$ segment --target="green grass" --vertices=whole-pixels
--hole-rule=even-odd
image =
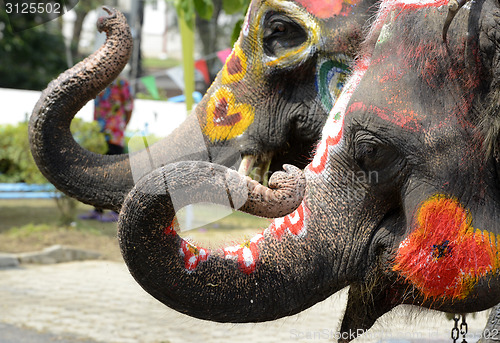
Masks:
[[[114,259],[120,259],[116,237],[117,231],[117,223],[103,223],[98,221],[76,219],[70,226],[64,226],[59,223],[61,214],[54,199],[22,199],[18,200],[0,200],[0,251],[14,252],[19,251],[31,251],[55,244],[65,244],[102,252],[108,257]],[[210,205],[197,205],[194,209],[194,222],[198,227],[194,229],[180,232],[181,237],[189,238],[200,244],[209,248],[217,248],[224,245],[238,243],[253,236],[269,225],[269,220],[252,216],[239,212],[235,212],[214,222],[207,222],[206,218],[212,218],[221,208]],[[79,203],[76,209],[76,215],[82,214],[92,209],[93,207]],[[185,210],[180,210],[179,215],[179,221],[183,224]],[[114,250],[110,254],[109,250]]]
[[[51,199],[16,199],[12,200],[0,200],[0,233],[21,229],[28,230],[41,230],[40,228],[35,229],[36,226],[42,225],[48,228],[56,228],[61,227],[60,222],[61,213],[57,207],[55,200]],[[95,221],[84,221],[76,219],[74,228],[84,231],[91,231],[110,236],[116,236],[116,223],[103,223]],[[79,203],[76,210],[77,215],[82,214],[91,209],[89,206]]]
[[[27,237],[33,235],[37,235],[54,230],[54,226],[49,225],[45,224],[35,224],[31,223],[20,227],[13,227],[6,231],[5,230],[5,235],[12,238],[18,239]]]

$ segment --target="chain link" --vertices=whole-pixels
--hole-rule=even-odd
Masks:
[[[459,338],[459,333],[458,322],[460,318],[459,315],[455,315],[453,319],[454,321],[454,326],[452,330],[451,331],[451,337],[453,341],[453,343],[457,343],[457,341]]]
[[[463,338],[462,343],[467,343],[466,338],[466,336],[468,332],[468,326],[466,322],[466,315],[464,314],[462,314],[462,322],[460,325],[460,332]]]
[[[461,334],[463,339],[460,343],[467,343],[466,338],[466,336],[468,332],[468,324],[467,326],[465,315],[454,314],[456,315],[453,318],[454,322],[454,326],[451,331],[451,336],[453,343],[457,343],[457,342],[459,338]],[[462,321],[459,328],[458,323],[460,319],[460,317],[462,317]]]
[[[496,325],[499,321],[500,323],[500,306],[496,306],[494,309],[496,312],[491,321],[491,325]]]

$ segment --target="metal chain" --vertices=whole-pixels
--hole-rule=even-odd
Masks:
[[[467,332],[468,334],[468,326],[466,322],[466,315],[464,314],[462,314],[462,322],[460,325],[460,332],[463,338],[462,342],[460,343],[467,343],[466,338]]]
[[[459,338],[459,333],[458,322],[460,318],[460,316],[456,314],[455,315],[453,319],[454,321],[454,326],[452,330],[451,331],[451,337],[453,341],[453,343],[457,343],[457,341]]]
[[[453,318],[454,322],[454,326],[452,330],[451,331],[451,336],[453,343],[457,343],[460,336],[461,334],[463,339],[460,343],[467,343],[466,338],[466,336],[468,332],[468,324],[467,326],[465,315],[454,314],[456,315]],[[462,321],[459,328],[458,323],[460,319],[460,317],[462,317]]]

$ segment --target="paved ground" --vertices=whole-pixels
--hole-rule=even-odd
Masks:
[[[24,328],[16,334],[34,335],[41,333],[39,337],[52,337],[51,342],[86,342],[85,340],[107,343],[131,342],[152,343],[189,343],[194,342],[217,343],[310,342],[331,342],[336,335],[342,310],[345,305],[345,294],[335,296],[298,315],[269,323],[259,324],[241,324],[233,325],[212,323],[198,320],[182,315],[163,306],[143,291],[134,281],[122,263],[103,261],[88,261],[39,266],[27,266],[11,269],[0,269],[0,324],[0,343],[15,342],[46,342],[41,340],[13,340],[8,336],[16,333],[16,328]],[[402,309],[384,317],[377,325],[356,342],[403,343],[430,342],[437,343],[450,342],[451,322],[446,320],[443,315],[429,312],[410,311]],[[487,316],[484,312],[469,320],[469,332],[479,334],[484,326]]]
[[[42,333],[35,330],[24,327],[20,328],[16,326],[8,324],[0,323],[0,342],[3,343],[100,343],[95,341],[77,337],[73,334],[57,335],[50,333]]]

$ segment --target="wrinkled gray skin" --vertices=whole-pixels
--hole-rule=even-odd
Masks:
[[[486,249],[496,249],[479,230],[485,230],[498,241],[500,214],[500,148],[498,138],[499,117],[500,43],[500,6],[496,0],[477,0],[460,10],[449,26],[446,44],[443,40],[443,28],[447,15],[447,8],[396,7],[373,26],[365,45],[363,56],[371,61],[353,93],[342,96],[328,121],[322,139],[332,145],[328,153],[319,148],[314,162],[305,169],[306,189],[302,204],[306,209],[306,233],[298,237],[288,232],[279,237],[270,228],[259,242],[256,267],[251,273],[243,273],[235,262],[217,251],[191,271],[187,271],[179,250],[182,238],[163,229],[171,224],[175,213],[169,194],[151,194],[167,185],[183,187],[183,180],[197,180],[199,175],[210,173],[218,180],[227,173],[222,167],[200,166],[195,170],[182,162],[161,168],[141,180],[128,195],[120,214],[119,236],[122,253],[131,273],[146,291],[168,306],[194,317],[222,322],[260,322],[295,314],[349,285],[349,298],[341,329],[346,341],[352,339],[351,332],[370,328],[379,317],[399,304],[410,304],[453,313],[467,313],[486,309],[500,302],[500,281],[498,257],[486,263],[477,256]],[[198,202],[201,194],[204,200],[223,203],[221,199],[195,187],[184,203]],[[461,267],[470,274],[474,281],[460,289]],[[337,143],[334,122],[342,121],[342,137]],[[464,227],[478,235],[473,239],[458,229]],[[421,232],[427,232],[428,240],[418,243]],[[357,69],[364,70],[365,59],[361,59]],[[457,271],[454,275],[439,266]],[[457,261],[462,255],[469,259]],[[345,100],[346,110],[340,108]]]
[[[488,321],[483,331],[480,339],[477,343],[494,343],[500,341],[500,304],[494,307],[493,307],[489,316]]]
[[[133,155],[103,156],[82,149],[71,137],[69,125],[74,116],[86,102],[90,101],[118,75],[128,60],[132,44],[128,27],[122,15],[115,12],[100,25],[100,30],[108,33],[107,41],[98,51],[54,80],[42,94],[31,116],[29,132],[31,150],[37,164],[46,178],[64,193],[81,201],[98,207],[119,210],[126,195],[138,179],[161,165],[182,160],[210,161],[238,168],[242,174],[247,175],[257,166],[256,179],[261,182],[269,165],[272,171],[280,170],[283,163],[291,163],[301,168],[306,165],[335,97],[327,90],[331,81],[334,87],[340,86],[348,71],[346,61],[358,51],[364,23],[370,18],[373,0],[363,0],[356,6],[345,5],[350,12],[349,16],[333,16],[329,18],[317,18],[300,5],[291,0],[274,1],[268,0],[252,0],[248,16],[248,26],[234,47],[245,56],[245,63],[229,58],[224,69],[230,76],[220,73],[192,115],[165,139],[146,150]],[[232,122],[236,117],[221,104],[211,115],[209,109],[218,90],[224,88],[234,94],[235,112],[246,106],[253,108],[253,118],[247,127]],[[316,25],[315,37],[309,27],[310,23]],[[289,53],[301,49],[308,52],[304,54]],[[241,74],[238,70],[239,65],[246,67]],[[336,63],[338,69],[332,69],[332,63]],[[273,59],[278,59],[277,63],[269,64]],[[237,162],[242,159],[239,169]]]

